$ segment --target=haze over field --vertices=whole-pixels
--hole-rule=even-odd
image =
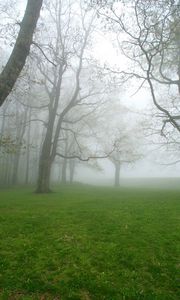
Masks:
[[[58,182],[72,180],[98,184],[110,182],[121,173],[121,178],[132,177],[179,177],[179,117],[178,113],[179,97],[178,87],[179,83],[179,38],[178,3],[168,2],[166,6],[156,3],[156,16],[152,3],[142,1],[121,3],[116,1],[111,7],[108,1],[101,5],[80,1],[57,1],[52,2],[44,1],[43,7],[33,39],[34,41],[25,67],[12,92],[2,106],[0,119],[1,125],[1,185],[7,185],[37,182],[37,190],[48,191],[50,187],[50,181]],[[20,23],[27,1],[1,1],[1,66],[5,65],[16,39]],[[143,8],[149,10],[148,16]],[[147,23],[144,28],[144,19]],[[119,178],[113,180],[118,182]],[[46,181],[45,186],[41,185]]]
[[[0,242],[0,299],[11,300],[179,300],[178,278],[179,274],[180,232],[179,221],[180,179],[180,0],[42,0],[0,0]]]

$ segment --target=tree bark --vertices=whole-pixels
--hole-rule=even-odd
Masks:
[[[50,187],[50,176],[52,164],[51,155],[50,156],[51,150],[51,142],[52,132],[51,132],[48,130],[43,144],[40,158],[39,163],[39,172],[37,186],[36,192],[39,193],[47,193],[51,192]]]
[[[120,165],[121,164],[117,163],[115,165],[115,179],[114,183],[115,187],[119,187],[120,185]]]
[[[50,180],[51,168],[52,164],[50,160],[46,160],[45,158],[41,157],[40,161],[39,172],[38,182],[36,192],[39,193],[49,193],[51,192],[50,187]]]
[[[33,34],[38,20],[43,0],[28,0],[24,16],[22,21],[20,25],[20,30],[14,47],[10,57],[0,76],[0,106],[2,105],[6,98],[12,90],[15,83],[18,78],[20,73],[24,67],[27,56],[29,55],[30,47],[32,43]]]

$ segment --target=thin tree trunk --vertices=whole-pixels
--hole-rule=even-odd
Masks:
[[[115,165],[115,179],[114,183],[115,187],[119,187],[120,185],[120,165],[121,164],[117,163]]]
[[[61,162],[59,162],[58,167],[58,183],[61,182],[62,172],[61,166]]]
[[[23,142],[23,138],[26,130],[26,126],[25,125],[27,121],[27,110],[25,110],[24,115],[21,117],[19,113],[19,109],[17,105],[16,106],[16,132],[17,130],[16,137],[17,148],[16,152],[14,156],[14,162],[12,178],[12,184],[15,185],[18,183],[18,171],[21,154],[22,146]]]
[[[31,108],[29,111],[28,122],[29,120],[29,125],[27,133],[27,151],[26,155],[27,153],[26,158],[26,167],[25,182],[26,186],[29,182],[29,174],[30,158],[30,143],[31,127],[31,122],[30,124],[31,116]]]
[[[18,149],[16,154],[14,156],[13,168],[12,179],[12,184],[15,185],[18,183],[18,172],[20,157],[20,149]]]
[[[1,184],[5,184],[5,171],[6,161],[5,163],[7,156],[5,152],[4,154],[2,150],[3,155],[0,155],[0,182]],[[6,118],[5,114],[6,116],[7,105],[3,107],[2,112],[1,130],[0,135],[0,139],[3,139],[5,132]]]
[[[63,160],[62,167],[62,174],[61,181],[64,185],[67,181],[67,171],[68,161],[65,157]],[[65,150],[65,155],[69,154],[68,153],[68,135],[66,130],[65,134],[66,138],[65,143],[65,148],[64,152]]]
[[[67,159],[65,159],[67,158],[63,159],[62,169],[62,173],[61,182],[65,184],[67,181]]]
[[[75,171],[75,162],[76,164],[75,159],[74,161],[73,159],[69,161],[69,165],[70,175],[70,183],[73,183]]]
[[[12,164],[13,166],[12,159],[12,154],[8,153],[7,152],[4,156],[4,164],[3,168],[2,172],[3,170],[3,175],[4,175],[1,182],[2,184],[2,185],[6,186],[10,186],[12,182]]]
[[[10,163],[8,172],[7,183],[9,187],[12,183],[12,173],[13,159],[13,155],[11,154],[9,154],[9,161]]]
[[[8,184],[9,170],[9,155],[7,152],[4,158],[4,164],[3,173],[4,177],[3,179],[3,183],[6,187]]]

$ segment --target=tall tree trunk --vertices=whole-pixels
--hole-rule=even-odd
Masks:
[[[67,171],[68,161],[65,157],[63,160],[62,167],[62,173],[61,182],[65,184],[67,181]],[[66,138],[65,143],[65,148],[64,152],[65,150],[65,155],[69,154],[68,153],[68,135],[66,130],[65,134]]]
[[[14,156],[13,168],[12,179],[12,184],[15,185],[18,183],[18,172],[20,157],[20,149],[18,149]]]
[[[52,163],[50,159],[48,159],[44,156],[41,156],[39,166],[39,173],[37,187],[36,192],[39,193],[47,193],[51,192],[50,187],[50,179]]]
[[[65,157],[63,160],[62,169],[62,173],[61,182],[65,184],[67,181],[67,160]]]
[[[6,184],[5,179],[5,175],[7,166],[6,165],[8,154],[4,153],[2,156],[3,150],[0,156],[0,183],[1,185]],[[6,112],[8,108],[8,103],[6,103],[2,109],[2,115],[1,126],[0,139],[3,139],[3,137],[6,137],[5,126],[8,122],[6,120]],[[0,149],[1,151],[1,147],[0,145]]]
[[[59,162],[58,167],[58,183],[61,182],[62,174],[61,162]]]
[[[29,182],[29,173],[30,157],[30,143],[31,127],[31,122],[30,124],[31,116],[31,109],[29,109],[29,113],[28,118],[29,125],[27,133],[27,146],[26,161],[26,169],[25,180],[25,184],[28,184]]]
[[[42,145],[42,149],[39,162],[39,170],[37,186],[36,192],[39,193],[47,193],[51,192],[50,187],[50,177],[52,164],[55,158],[56,152],[55,154],[56,147],[54,147],[55,142],[57,145],[57,140],[59,136],[59,134],[55,139],[55,136],[53,141],[53,133],[56,116],[59,100],[61,87],[62,75],[62,66],[61,66],[59,71],[59,75],[58,82],[56,82],[56,77],[55,79],[54,86],[53,86],[50,100],[48,121],[47,126],[47,130],[46,132],[44,141]],[[59,126],[61,126],[61,122],[59,122]],[[53,148],[55,148],[53,153]]]
[[[50,187],[50,179],[51,169],[53,161],[51,158],[51,145],[53,129],[53,122],[51,123],[49,123],[44,141],[42,147],[41,153],[39,161],[39,170],[37,186],[36,192],[39,193],[47,193],[51,192]]]
[[[5,158],[4,161],[3,175],[4,175],[3,181],[3,185],[6,186],[10,185],[9,184],[9,175],[11,170],[10,169],[11,165],[10,167],[10,154],[6,153],[7,154],[3,157]]]
[[[11,154],[9,154],[9,161],[10,163],[8,173],[7,180],[7,184],[9,187],[12,183],[12,173],[13,159],[13,155]]]
[[[27,153],[26,162],[26,166],[25,181],[26,186],[29,182],[29,173],[30,159],[30,147],[28,144],[27,149]]]
[[[12,178],[12,184],[15,185],[17,184],[18,180],[18,172],[19,164],[23,142],[23,138],[26,130],[26,126],[25,125],[27,121],[27,108],[25,111],[23,115],[21,116],[19,113],[19,109],[17,103],[16,104],[16,138],[17,148],[16,152],[14,156],[14,162]]]
[[[120,163],[115,163],[115,179],[114,183],[115,187],[119,187],[120,185]]]

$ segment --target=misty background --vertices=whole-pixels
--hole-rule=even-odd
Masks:
[[[179,94],[178,90],[180,70],[178,3],[169,2],[166,7],[157,4],[155,15],[155,8],[144,1],[139,1],[136,8],[129,2],[115,2],[105,6],[90,1],[44,1],[30,54],[25,67],[12,93],[2,108],[0,114],[0,166],[1,186],[21,184],[37,184],[39,191],[49,190],[51,183],[80,182],[99,185],[123,185],[135,183],[142,182],[142,178],[155,178],[152,182],[157,183],[156,178],[179,177],[180,170],[179,159]],[[1,69],[6,62],[17,37],[20,21],[24,12],[26,1],[9,1],[0,1],[1,12],[0,33],[1,47]],[[148,79],[146,72],[148,62],[150,74]],[[146,61],[148,54],[152,61]],[[146,19],[147,27],[142,27]],[[158,105],[164,109],[158,111]],[[154,27],[149,26],[153,21]],[[153,89],[148,85],[152,83]],[[152,97],[154,90],[156,95]]]

